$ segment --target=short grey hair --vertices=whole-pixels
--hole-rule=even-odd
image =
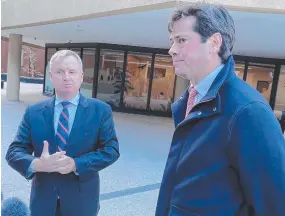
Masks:
[[[54,62],[55,61],[61,58],[68,57],[68,56],[72,56],[76,58],[77,60],[81,71],[79,72],[83,72],[83,64],[81,59],[76,52],[75,52],[71,50],[62,50],[58,51],[54,54],[52,56],[50,60],[49,66],[49,70],[50,72],[52,70],[52,66]]]
[[[193,16],[196,18],[196,23],[194,27],[193,26],[193,31],[198,33],[201,37],[203,43],[205,43],[209,37],[216,33],[220,33],[222,38],[222,44],[219,53],[218,53],[223,63],[225,63],[232,54],[232,51],[235,39],[235,27],[234,22],[232,18],[228,12],[223,6],[219,5],[210,4],[210,3],[201,2],[199,3],[193,4],[185,6],[173,12],[173,13],[168,24],[168,28],[169,32],[172,32],[174,23],[184,17]]]

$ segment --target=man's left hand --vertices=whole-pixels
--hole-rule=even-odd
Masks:
[[[58,168],[54,171],[62,174],[68,174],[72,172],[76,171],[76,166],[74,160],[72,158],[65,155],[63,155],[58,161]]]

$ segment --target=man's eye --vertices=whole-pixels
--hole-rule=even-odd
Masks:
[[[179,38],[178,42],[179,40],[179,43],[184,43],[186,40],[183,38]]]

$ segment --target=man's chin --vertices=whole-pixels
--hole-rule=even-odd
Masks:
[[[189,80],[189,79],[185,73],[179,72],[177,69],[175,72],[177,76],[181,77],[181,78]]]

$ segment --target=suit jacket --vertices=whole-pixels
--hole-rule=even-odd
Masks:
[[[231,56],[214,81],[205,97],[192,109],[186,119],[185,114],[188,95],[188,90],[172,105],[172,109],[175,125],[175,130],[165,169],[157,203],[156,216],[203,216],[285,216],[285,143],[280,126],[270,106],[260,93],[234,74],[234,61]]]
[[[78,175],[72,173],[64,175],[57,173],[50,173],[38,172],[28,176],[28,169],[31,163],[36,157],[40,157],[43,149],[43,141],[47,140],[49,144],[49,151],[51,155],[57,150],[53,119],[55,98],[42,101],[27,107],[23,118],[21,122],[14,140],[9,147],[6,155],[6,159],[9,165],[27,179],[32,179],[32,184],[30,202],[30,207],[32,216],[51,216],[55,214],[58,196],[60,194],[61,209],[63,216],[92,216],[96,215],[99,209],[99,177],[98,172],[115,162],[119,157],[119,147],[113,123],[112,111],[109,105],[96,99],[87,98],[80,94],[80,98],[76,113],[75,119],[70,133],[66,151],[66,155],[73,158],[77,167],[76,171]]]

